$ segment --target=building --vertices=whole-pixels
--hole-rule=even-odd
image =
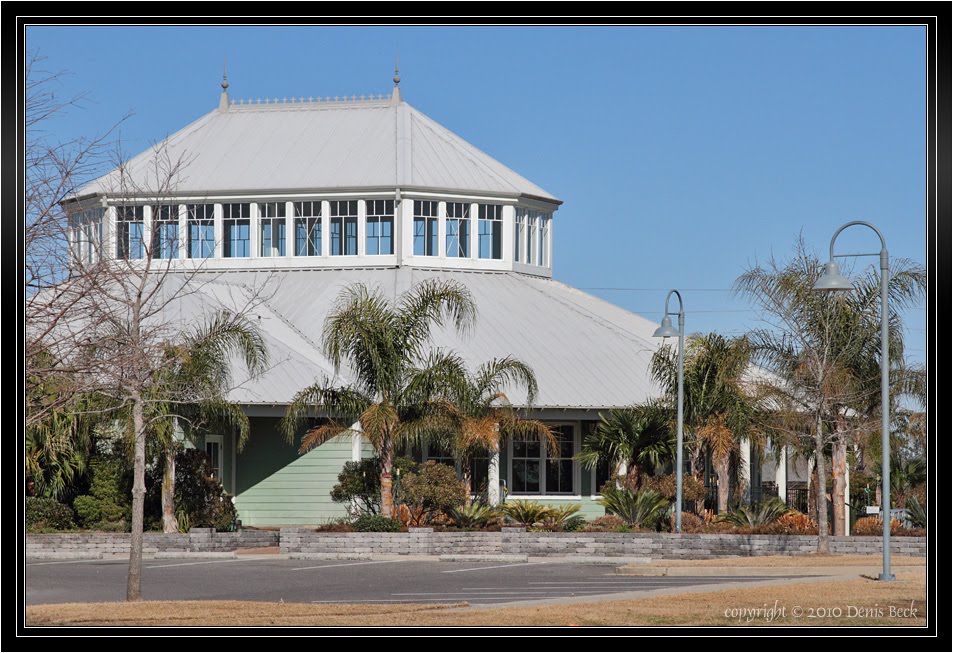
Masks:
[[[278,433],[277,423],[296,392],[334,371],[320,348],[321,324],[343,287],[358,281],[396,296],[420,280],[436,276],[458,280],[470,289],[479,309],[475,330],[464,339],[449,331],[435,333],[435,346],[453,348],[475,367],[491,358],[512,355],[532,366],[541,388],[531,414],[557,426],[563,445],[558,452],[521,442],[504,442],[498,460],[485,461],[483,475],[491,486],[504,483],[510,497],[531,497],[548,503],[579,502],[588,516],[604,513],[594,499],[609,469],[586,470],[570,459],[602,410],[644,401],[660,393],[649,372],[649,361],[659,342],[651,337],[657,324],[552,279],[554,225],[562,201],[466,142],[401,99],[398,76],[390,96],[237,101],[230,99],[225,80],[219,106],[161,143],[169,160],[188,160],[158,200],[152,150],[141,154],[126,165],[123,184],[115,171],[78,191],[71,216],[71,245],[83,261],[101,251],[109,257],[142,258],[150,240],[156,255],[178,271],[197,271],[204,279],[196,292],[176,304],[185,323],[209,307],[235,305],[252,287],[265,289],[253,311],[265,337],[273,365],[264,375],[242,382],[232,395],[252,419],[252,436],[240,452],[231,433],[207,435],[202,443],[246,525],[317,524],[344,513],[344,506],[332,502],[329,493],[344,462],[373,454],[359,436],[343,436],[302,455]],[[424,447],[423,458],[446,458]],[[525,396],[509,395],[514,404],[525,404]]]

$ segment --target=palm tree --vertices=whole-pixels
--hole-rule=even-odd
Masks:
[[[449,389],[451,427],[448,444],[460,463],[469,505],[472,488],[472,460],[474,456],[491,454],[499,451],[501,436],[521,440],[536,439],[547,442],[551,448],[558,447],[558,442],[550,427],[541,421],[521,418],[503,390],[507,386],[524,387],[527,393],[527,408],[534,402],[538,389],[534,373],[528,365],[512,357],[494,359],[480,366],[474,374],[468,373],[461,360],[456,375],[450,381]]]
[[[736,282],[736,289],[755,300],[764,312],[769,325],[749,333],[755,358],[775,374],[780,381],[767,384],[776,395],[794,406],[812,425],[818,479],[817,498],[819,533],[819,553],[829,553],[827,514],[825,446],[829,440],[840,449],[860,430],[870,430],[870,419],[879,409],[880,326],[879,277],[876,271],[868,270],[849,293],[828,294],[814,291],[813,286],[819,276],[820,262],[799,240],[794,258],[784,265],[772,260],[767,267],[757,266],[745,272]],[[891,366],[901,364],[903,348],[900,310],[918,301],[925,290],[926,276],[923,267],[905,259],[892,259],[889,287],[889,327]],[[836,483],[834,497],[841,495],[844,476],[839,468],[834,475]],[[838,523],[844,522],[843,501],[834,501]],[[846,455],[835,455],[839,467],[846,465]]]
[[[676,448],[672,411],[659,400],[622,409],[613,409],[599,415],[599,421],[594,431],[584,438],[577,460],[591,470],[600,461],[608,461],[613,468],[618,469],[624,464],[628,470],[629,484],[635,488],[641,487],[643,475],[654,473],[674,460]]]
[[[242,359],[249,374],[253,376],[261,372],[267,363],[267,351],[257,328],[246,320],[235,320],[231,314],[224,312],[214,316],[204,325],[195,329],[178,345],[166,347],[166,355],[171,363],[160,370],[147,402],[147,415],[153,434],[152,442],[157,446],[164,461],[164,470],[161,496],[164,532],[170,533],[179,531],[174,506],[175,482],[175,457],[179,447],[177,433],[181,430],[188,438],[213,430],[235,430],[238,434],[236,445],[240,451],[250,434],[250,420],[240,407],[226,399],[225,392],[231,384],[231,359],[237,355]]]
[[[750,363],[750,345],[746,338],[730,338],[714,333],[703,335],[693,334],[686,339],[683,380],[684,388],[684,423],[689,435],[691,464],[694,475],[700,474],[701,453],[707,448],[710,453],[718,480],[718,512],[725,512],[728,508],[730,477],[730,461],[739,450],[739,440],[760,435],[754,424],[754,400],[745,390],[743,377]],[[677,351],[666,345],[653,355],[652,366],[653,375],[665,391],[670,402],[677,396]]]
[[[458,331],[468,328],[475,320],[476,308],[469,291],[460,283],[433,279],[422,282],[392,302],[362,284],[351,285],[342,292],[324,324],[323,347],[337,374],[346,362],[354,380],[351,384],[336,387],[328,378],[297,392],[280,425],[289,441],[293,441],[301,426],[311,416],[323,413],[329,418],[326,423],[310,428],[303,436],[299,451],[304,453],[338,435],[350,431],[355,420],[379,455],[383,516],[393,516],[392,474],[395,446],[418,443],[448,429],[448,402],[444,394],[449,380],[459,374],[459,359],[441,351],[427,352],[431,330],[449,320]]]

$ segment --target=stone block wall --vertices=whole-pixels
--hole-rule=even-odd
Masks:
[[[212,529],[192,529],[191,533],[144,533],[143,553],[147,555],[163,552],[225,552],[239,549],[278,546],[280,534],[276,531],[243,530],[239,532],[217,532]],[[127,533],[90,533],[28,534],[26,542],[26,558],[35,557],[70,556],[128,554],[131,536]]]

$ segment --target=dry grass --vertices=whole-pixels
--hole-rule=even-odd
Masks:
[[[881,568],[882,564],[882,555],[826,555],[809,554],[794,556],[787,555],[767,556],[750,556],[734,558],[724,558],[701,560],[653,560],[649,563],[626,565],[635,568],[643,568],[647,566],[672,567],[834,567],[857,566]],[[926,568],[926,559],[921,557],[903,556],[891,556],[891,567],[916,566]]]
[[[796,582],[770,587],[743,588],[636,599],[528,607],[464,609],[446,605],[324,605],[238,602],[147,602],[136,604],[75,604],[28,606],[26,613],[27,626],[398,626],[668,626],[677,625],[724,626],[750,625],[811,626],[924,626],[926,622],[926,584],[923,570],[897,573],[898,582],[884,583],[869,579]],[[785,613],[769,621],[763,613],[746,617],[741,611],[776,607]],[[917,612],[916,617],[890,616],[890,607],[908,609],[912,606]],[[819,610],[840,610],[840,618],[809,618],[811,608],[816,616]],[[884,616],[857,616],[858,609],[881,610]],[[803,611],[800,617],[794,614],[796,605]]]

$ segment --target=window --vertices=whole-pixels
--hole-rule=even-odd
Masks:
[[[358,251],[357,245],[358,241],[358,223],[357,201],[330,201],[330,223],[331,249],[330,254],[334,256],[343,255],[357,255]]]
[[[464,258],[469,256],[469,248],[470,232],[469,228],[470,216],[470,203],[453,203],[447,202],[446,207],[447,214],[446,229],[446,256],[451,257],[460,257]]]
[[[573,456],[574,452],[574,428],[570,425],[562,425],[554,428],[554,433],[559,444],[556,448],[547,447],[546,458],[546,467],[545,494],[574,494]]]
[[[99,251],[102,245],[103,227],[103,216],[104,210],[100,208],[94,208],[69,216],[69,224],[68,235],[72,250],[73,257],[78,261],[90,264],[99,259]]]
[[[529,227],[529,251],[526,263],[533,265],[538,265],[538,260],[537,256],[538,250],[538,228],[537,211],[528,211]]]
[[[366,255],[390,255],[394,254],[393,245],[394,210],[395,204],[394,200],[367,200],[366,205]]]
[[[285,226],[286,206],[285,202],[259,203],[260,231],[260,245],[262,257],[285,256],[285,247],[286,231]]]
[[[321,256],[321,201],[294,202],[295,256]]]
[[[152,235],[153,257],[161,259],[178,259],[179,240],[178,205],[162,205],[154,208],[153,231]]]
[[[117,257],[124,259],[141,259],[145,256],[144,233],[144,206],[117,206],[116,211],[116,235]]]
[[[551,217],[549,213],[539,213],[539,220],[540,223],[539,236],[540,266],[549,267],[549,233]]]
[[[525,242],[526,234],[526,209],[516,208],[516,214],[514,240],[515,245],[514,258],[515,262],[523,262],[524,257],[523,250],[523,246]]]
[[[421,256],[437,256],[437,233],[438,211],[438,201],[414,201],[414,255]]]
[[[510,491],[515,494],[541,493],[540,475],[542,446],[538,440],[524,440],[514,439],[512,445],[512,479]]]
[[[575,431],[572,425],[552,426],[558,445],[552,448],[538,440],[522,440],[516,439],[512,440],[511,480],[510,491],[515,494],[578,494],[575,478],[575,465],[572,457],[575,451]]]
[[[592,486],[590,494],[596,495],[601,493],[601,489],[613,476],[613,462],[607,457],[601,456],[593,469],[591,469],[592,481]],[[583,422],[583,432],[587,438],[595,432],[598,422],[592,421]]]
[[[222,204],[223,214],[223,256],[227,258],[238,257],[251,257],[250,236],[250,204],[246,203]]]
[[[479,204],[479,258],[490,259],[502,259],[502,205],[495,205]]]
[[[208,469],[210,477],[222,481],[222,436],[218,435],[208,435],[205,439],[205,444],[206,454],[208,458]]]
[[[188,239],[187,246],[188,257],[193,259],[214,257],[214,245],[215,241],[214,228],[214,204],[195,204],[186,206]]]
[[[425,455],[424,460],[432,460],[439,463],[447,465],[455,469],[456,461],[450,448],[442,446],[436,443],[428,442],[425,445]]]

